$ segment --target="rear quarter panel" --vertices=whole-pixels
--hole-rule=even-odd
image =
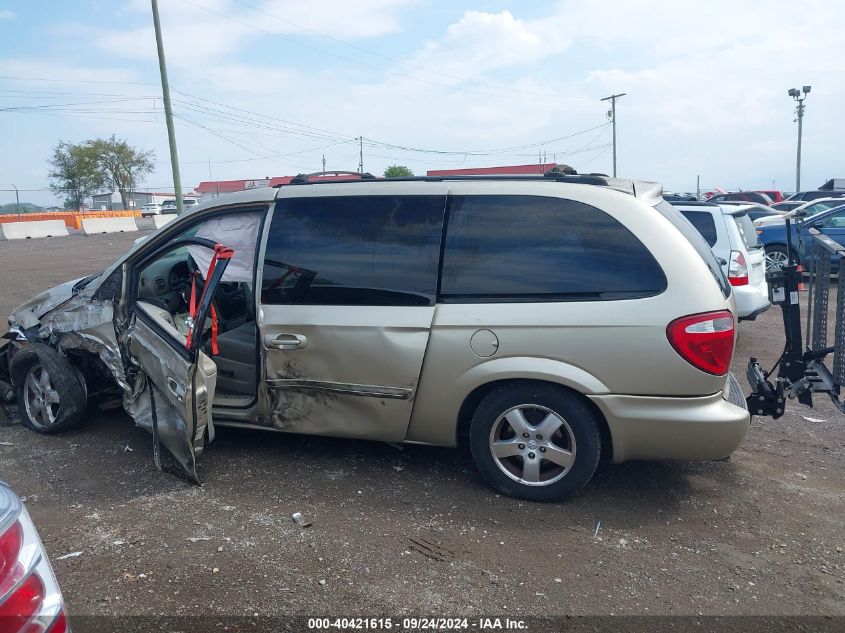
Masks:
[[[655,209],[630,195],[598,187],[551,183],[543,188],[532,184],[531,193],[570,198],[605,210],[626,225],[654,255],[667,277],[667,289],[657,296],[632,300],[575,302],[440,304],[436,308],[407,440],[450,445],[456,442],[455,432],[460,406],[473,389],[499,379],[528,378],[558,383],[584,394],[613,394],[699,396],[719,392],[725,385],[725,376],[713,376],[697,370],[679,356],[667,340],[666,327],[672,320],[686,315],[728,308],[735,313],[732,297],[725,299],[706,265],[692,245]],[[499,348],[490,358],[479,358],[470,347],[471,336],[480,329],[491,329],[499,339]],[[499,183],[494,193],[526,193],[517,183]],[[472,193],[473,182],[453,186],[454,193]],[[490,194],[488,182],[483,193]]]

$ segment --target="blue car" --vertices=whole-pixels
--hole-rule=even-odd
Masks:
[[[845,246],[845,203],[805,218],[802,223],[794,221],[791,224],[791,238],[794,256],[806,269],[809,265],[812,255],[813,241],[809,233],[809,228],[816,228],[836,242]],[[787,263],[789,256],[787,248],[786,229],[785,221],[777,223],[759,223],[756,228],[758,239],[765,247],[767,271],[779,268]]]

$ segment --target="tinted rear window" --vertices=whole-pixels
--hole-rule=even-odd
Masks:
[[[262,302],[270,304],[354,305],[431,305],[435,302],[445,196],[350,196],[282,199],[277,203],[268,235],[262,285]]]
[[[690,221],[707,242],[710,247],[714,246],[718,239],[716,227],[712,214],[705,211],[691,211],[681,210],[681,214]]]
[[[665,290],[667,282],[663,271],[646,247],[625,227],[607,213],[583,203],[565,199],[533,196],[450,196],[441,285],[441,301],[492,301],[602,300],[634,298],[655,295]]]
[[[730,297],[731,287],[723,271],[719,262],[705,240],[689,221],[684,218],[679,211],[667,202],[663,201],[654,207],[679,230],[693,246],[708,266],[714,278],[719,285],[725,298]]]

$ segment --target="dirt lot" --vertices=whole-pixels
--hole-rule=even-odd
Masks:
[[[794,406],[782,420],[754,420],[747,440],[730,461],[695,463],[636,463],[603,466],[583,494],[565,504],[532,504],[494,495],[478,477],[467,452],[419,447],[396,448],[382,444],[222,429],[201,462],[202,488],[154,468],[150,437],[121,412],[90,412],[90,423],[78,432],[43,437],[17,425],[0,429],[0,473],[25,499],[52,559],[71,614],[334,614],[520,614],[524,615],[583,614],[845,614],[845,502],[844,417],[821,397],[815,410]],[[139,234],[0,243],[0,314],[4,315],[29,296],[56,283],[101,269]],[[744,383],[744,363],[754,353],[769,367],[783,342],[779,311],[771,310],[754,323],[741,325],[734,370]],[[314,525],[302,529],[289,518],[300,510]]]

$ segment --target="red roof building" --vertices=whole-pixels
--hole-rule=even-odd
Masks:
[[[536,163],[532,164],[507,166],[470,168],[435,170],[427,170],[427,176],[453,176],[476,175],[535,175],[542,174],[556,166],[556,163]]]
[[[245,180],[203,181],[195,188],[196,193],[204,198],[213,197],[223,194],[247,190],[265,187],[275,187],[288,184],[295,176],[282,176],[259,179]],[[345,174],[337,174],[328,171],[325,175],[315,176],[314,179],[323,181],[332,180],[347,180],[356,176]]]

